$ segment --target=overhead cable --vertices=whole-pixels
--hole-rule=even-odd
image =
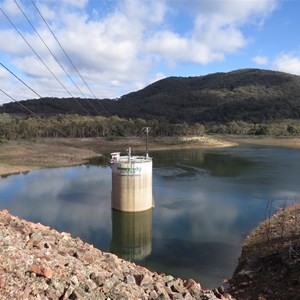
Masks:
[[[42,96],[40,95],[33,89],[20,78],[10,70],[2,63],[0,61],[1,66],[4,68],[11,74],[16,78],[24,85],[34,93],[40,98],[42,98]]]
[[[24,36],[14,24],[7,15],[2,9],[1,7],[0,9],[3,14],[7,19],[9,22],[23,39],[30,48],[42,63],[46,68],[52,75],[60,84],[68,93],[71,97],[73,97],[71,93],[70,92],[59,79],[50,69],[43,60],[38,53],[37,53],[26,39]]]
[[[67,72],[63,66],[59,61],[55,55],[48,46],[44,40],[36,29],[35,27],[29,19],[21,7],[16,0],[14,0],[15,3],[18,7],[21,12],[33,29],[38,36],[40,40],[41,40],[44,45],[48,50],[54,59],[59,65],[66,75],[74,85],[83,97],[85,98],[85,96],[81,90],[72,78]]]
[[[33,92],[40,98],[42,98],[42,96],[41,96],[33,89],[20,78],[10,70],[4,64],[0,62],[0,65],[4,68],[15,77],[29,89]],[[11,99],[16,102],[32,114],[40,119],[42,119],[39,115],[35,113],[24,105],[20,103],[15,99],[11,96],[1,89],[2,92]],[[99,131],[92,127],[93,131],[97,134],[99,135]],[[72,123],[74,123],[70,118],[65,115],[65,118],[71,122]],[[62,134],[66,137],[70,137],[68,136],[62,132],[56,129],[56,130]],[[96,140],[101,142],[97,137]]]
[[[27,107],[25,106],[10,95],[0,88],[0,91],[6,95],[8,97],[14,101],[24,109],[26,110],[44,122],[46,121],[44,119],[43,119],[38,115],[31,110]],[[51,124],[47,124],[47,121],[46,124],[46,125],[51,128],[52,128],[58,132],[59,133],[68,138],[70,138],[69,136],[64,133],[60,130],[56,128],[52,125]]]
[[[68,60],[83,82],[95,99],[98,99],[93,92],[81,74],[78,69],[72,61],[70,57],[67,53],[50,27],[48,23],[37,6],[34,2],[35,1],[31,0],[32,3],[41,17],[48,29],[51,33],[54,38],[58,44]],[[110,116],[109,112],[107,111],[101,102],[99,102],[104,112],[109,116]],[[97,109],[93,106],[95,110]]]
[[[77,99],[77,98],[72,95],[71,93],[64,85],[59,79],[50,69],[43,60],[40,56],[33,48],[30,44],[25,38],[24,36],[18,29],[10,19],[0,7],[0,9],[1,11],[10,23],[23,39],[34,53],[39,59],[47,69],[52,75],[60,84],[68,93],[83,110],[89,115],[90,115],[90,112],[83,106],[81,104]],[[41,97],[39,94],[38,96],[41,98]]]

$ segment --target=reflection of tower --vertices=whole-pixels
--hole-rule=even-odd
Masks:
[[[128,156],[121,156],[119,152],[111,153],[112,157],[111,161],[112,177],[112,208],[126,212],[137,212],[151,209],[153,205],[152,186],[152,160],[148,155],[144,156],[131,156],[131,150],[129,147]]]
[[[123,212],[115,210],[112,210],[112,236],[111,247],[110,251],[114,253],[120,257],[129,260],[140,260],[146,257],[151,254],[152,240],[152,209],[141,212]]]

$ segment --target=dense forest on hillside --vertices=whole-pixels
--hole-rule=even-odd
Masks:
[[[137,117],[133,113],[140,114],[140,117],[149,118],[156,116],[162,119],[166,119],[172,122],[176,122],[185,121],[189,123],[197,122],[204,123],[214,122],[217,123],[224,123],[232,121],[242,121],[256,123],[271,122],[288,118],[300,118],[300,77],[284,73],[278,72],[254,69],[246,69],[227,73],[219,73],[198,77],[178,78],[172,77],[156,82],[140,91],[123,96],[120,100],[122,106],[126,112],[126,107],[138,106],[135,111],[129,111],[122,116],[126,116]]]
[[[6,103],[0,107],[0,112],[18,116],[30,116],[32,112],[43,118],[59,118],[58,115],[79,115],[94,118],[115,116],[132,120],[141,119],[148,123],[154,120],[166,126],[181,124],[191,127],[195,124],[202,124],[211,131],[219,132],[234,128],[238,124],[247,124],[247,131],[255,131],[251,126],[257,127],[261,123],[268,124],[283,122],[287,119],[292,120],[300,120],[300,77],[286,73],[255,69],[244,69],[226,73],[217,73],[204,76],[181,78],[183,77],[170,77],[156,82],[139,91],[130,93],[114,100],[106,99],[54,98],[45,98]],[[246,126],[238,125],[239,129]]]

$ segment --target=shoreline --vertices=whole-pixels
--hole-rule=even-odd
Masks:
[[[254,136],[232,135],[225,135],[226,136],[222,136],[229,142],[231,142],[241,144],[248,144],[265,146],[282,147],[300,149],[300,137],[286,137],[264,136]],[[221,140],[223,139],[221,138],[223,137],[219,135],[215,135],[215,137]]]
[[[24,173],[39,169],[65,167],[86,164],[91,159],[100,157],[104,154],[111,152],[120,152],[124,153],[130,145],[133,152],[138,151],[142,151],[146,148],[144,139],[133,137],[117,137],[112,139],[102,138],[79,138],[75,139],[59,138],[54,139],[50,138],[37,141],[10,141],[0,144],[0,176],[4,177],[15,174]],[[259,136],[209,135],[210,136],[190,137],[158,137],[149,139],[149,151],[184,149],[196,148],[209,149],[235,146],[245,144],[280,147],[284,147],[296,149],[300,149],[300,138],[296,137],[291,138],[281,137]]]
[[[129,145],[132,147],[133,152],[137,151],[141,151],[145,149],[145,141],[139,138],[131,137],[123,137],[121,138],[108,139],[102,138],[90,138],[68,139],[64,138],[50,139],[46,139],[38,141],[10,141],[0,145],[0,176],[6,176],[46,168],[66,167],[88,163],[90,159],[99,157],[109,152],[125,152]],[[223,140],[218,140],[211,137],[166,137],[162,138],[153,138],[149,140],[149,151],[180,149],[193,148],[210,148],[235,146],[236,143]]]

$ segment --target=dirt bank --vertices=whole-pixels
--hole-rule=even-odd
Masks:
[[[191,279],[184,280],[163,274],[158,274],[147,269],[119,258],[113,254],[103,252],[77,238],[73,238],[70,234],[62,233],[40,224],[31,223],[13,216],[6,211],[0,211],[0,299],[97,299],[101,300],[116,299],[177,299],[202,300],[233,299],[229,294],[225,293],[221,287],[213,291],[202,289],[200,284]]]
[[[238,266],[231,281],[231,288],[230,293],[238,299],[248,300],[252,299],[267,300],[265,299],[287,300],[300,299],[300,204],[299,203],[285,209],[281,209],[273,216],[269,218],[258,226],[253,231],[247,238],[244,244]]]
[[[283,137],[261,136],[245,136],[233,135],[229,135],[221,136],[217,135],[215,136],[218,140],[222,140],[225,139],[226,141],[241,144],[250,144],[261,145],[270,146],[281,147],[296,148],[300,149],[300,138],[298,137]]]
[[[104,138],[66,139],[47,139],[35,142],[15,141],[8,142],[0,145],[0,175],[24,172],[36,169],[54,167],[59,167],[83,164],[87,162],[91,158],[100,156],[104,153],[115,151],[125,152],[129,145],[134,151],[145,150],[145,142],[143,139],[129,137],[131,138],[116,138],[108,140]],[[220,141],[212,138],[204,137],[196,137],[190,138],[178,137],[176,138],[162,138],[150,139],[149,146],[149,151],[168,149],[190,148],[194,147],[203,148],[232,146],[236,144],[232,142]]]

